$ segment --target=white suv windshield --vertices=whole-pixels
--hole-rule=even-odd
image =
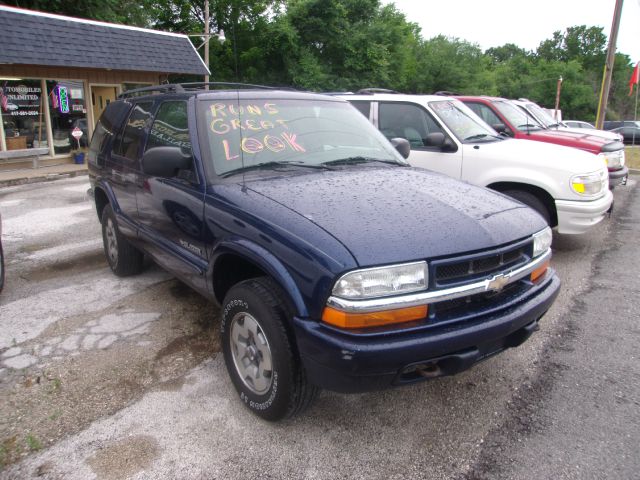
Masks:
[[[330,162],[359,163],[365,161],[378,161],[405,164],[401,156],[362,114],[346,102],[306,100],[255,99],[249,100],[201,101],[199,107],[199,118],[206,126],[206,140],[202,143],[218,176],[254,168],[285,165],[304,167],[319,167]]]
[[[525,107],[530,110],[539,122],[540,121],[545,127],[557,126],[558,122],[545,110],[536,104],[528,103]]]
[[[470,143],[492,141],[502,138],[495,130],[488,125],[470,109],[459,101],[445,100],[429,102],[429,106],[437,116],[462,143]]]
[[[542,128],[538,122],[528,113],[514,104],[508,101],[501,100],[493,102],[494,105],[507,120],[515,128],[520,131],[524,131],[541,130]]]

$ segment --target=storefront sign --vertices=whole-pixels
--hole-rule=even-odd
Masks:
[[[61,113],[69,113],[69,100],[67,90],[65,86],[60,85],[56,87],[56,94],[58,101],[59,109]]]

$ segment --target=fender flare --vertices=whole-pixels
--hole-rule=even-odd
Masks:
[[[94,199],[95,197],[95,190],[99,189],[105,194],[110,205],[114,212],[115,213],[120,214],[121,210],[115,196],[113,190],[109,184],[103,180],[99,180],[96,184],[94,188]]]
[[[252,263],[264,271],[270,276],[283,288],[284,292],[290,300],[297,316],[304,317],[309,317],[308,308],[296,283],[287,269],[277,257],[270,252],[259,245],[252,242],[244,238],[233,237],[224,240],[216,246],[210,262],[208,276],[212,278],[218,258],[226,254],[234,254]]]

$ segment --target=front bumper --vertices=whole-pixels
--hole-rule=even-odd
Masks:
[[[361,333],[346,332],[309,319],[295,318],[293,323],[299,351],[310,382],[322,388],[340,392],[360,392],[381,389],[414,382],[431,377],[455,374],[490,356],[510,347],[514,347],[524,342],[537,328],[537,322],[549,309],[559,292],[560,281],[551,268],[543,282],[532,287],[522,298],[500,310],[485,314],[480,313],[469,320],[456,324],[424,326],[398,331],[391,330],[383,332]]]
[[[623,167],[617,170],[609,170],[609,188],[612,189],[619,185],[626,185],[627,180],[629,171],[627,166],[623,166]]]
[[[613,202],[613,195],[611,191],[607,190],[606,194],[602,197],[596,200],[590,201],[581,201],[555,200],[558,220],[558,233],[565,234],[579,234],[584,233],[604,219]]]

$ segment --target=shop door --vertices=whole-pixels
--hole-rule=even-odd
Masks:
[[[96,124],[98,120],[106,107],[109,103],[117,98],[117,86],[91,86],[91,95],[94,121]]]

